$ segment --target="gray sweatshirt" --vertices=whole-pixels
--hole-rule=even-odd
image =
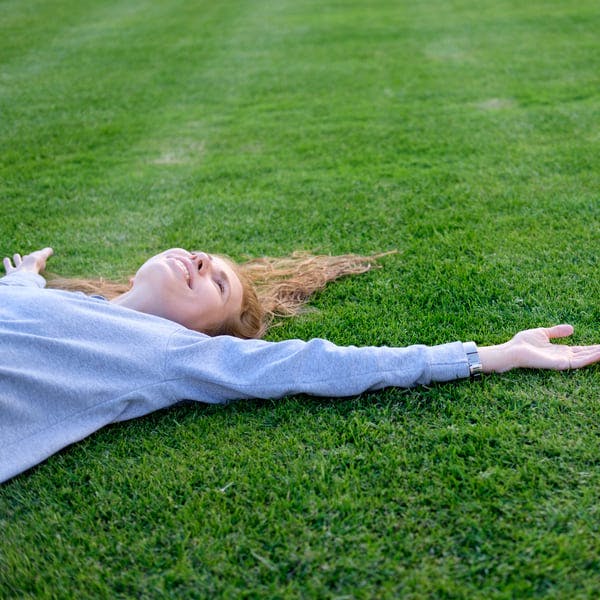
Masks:
[[[79,293],[43,289],[46,281],[39,275],[17,272],[0,278],[0,482],[5,481],[108,424],[135,418],[184,400],[217,403],[250,398],[276,398],[297,393],[331,397],[350,396],[390,386],[406,387],[466,377],[470,374],[463,345],[459,342],[430,347],[419,345],[402,348],[337,346],[321,339],[274,342],[240,339],[227,336],[210,337],[187,329],[171,321],[114,305],[106,301]]]

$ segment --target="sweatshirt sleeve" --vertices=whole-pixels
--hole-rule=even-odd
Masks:
[[[35,273],[23,271],[15,271],[0,278],[0,285],[12,286],[31,287],[44,288],[46,284],[46,281],[43,276]]]
[[[415,345],[404,348],[339,346],[322,339],[269,342],[258,340],[246,340],[225,336],[200,338],[180,330],[171,339],[167,353],[166,374],[174,394],[181,398],[213,403],[224,403],[234,399],[257,398],[278,398],[286,395],[299,394],[334,397],[350,396],[391,386],[406,388],[436,382],[444,382],[469,376],[468,361],[461,341],[435,346]]]

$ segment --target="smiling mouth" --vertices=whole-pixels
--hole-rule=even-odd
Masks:
[[[172,259],[184,276],[187,283],[189,288],[191,288],[191,279],[190,272],[187,266],[183,261],[179,259],[174,257],[169,257]]]

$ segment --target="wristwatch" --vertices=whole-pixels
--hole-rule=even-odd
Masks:
[[[482,372],[482,366],[478,351],[477,346],[474,342],[470,341],[471,342],[463,342],[463,347],[466,354],[467,359],[469,368],[470,377],[472,380],[481,378]]]

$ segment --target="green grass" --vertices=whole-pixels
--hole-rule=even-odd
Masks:
[[[431,0],[286,0],[42,1],[1,0],[0,5],[0,251],[3,255],[53,245],[52,271],[70,275],[126,277],[149,255],[173,245],[243,255],[282,255],[299,248],[328,253],[400,250],[382,261],[383,269],[335,284],[314,300],[320,310],[272,331],[270,339],[322,336],[342,344],[436,343],[458,339],[495,343],[526,327],[571,321],[578,344],[598,341],[600,178],[600,15],[595,1]],[[392,390],[341,401],[305,398],[235,404],[228,407],[183,406],[103,430],[0,488],[0,596],[8,598],[160,597],[387,598],[596,598],[600,584],[599,369],[574,373],[517,373],[411,391]]]

